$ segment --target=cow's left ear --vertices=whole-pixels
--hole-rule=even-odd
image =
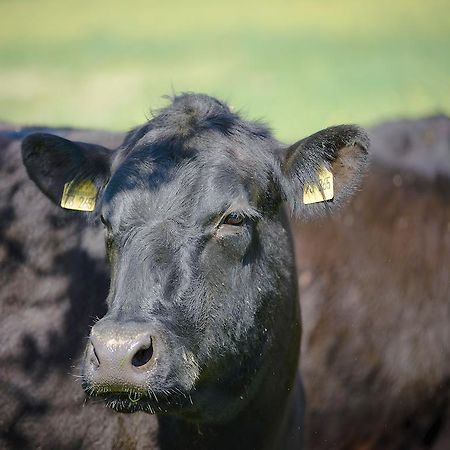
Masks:
[[[369,138],[365,130],[355,125],[341,125],[325,129],[295,143],[282,152],[280,184],[284,198],[294,216],[300,219],[322,214],[341,204],[348,199],[358,186],[368,161]]]
[[[108,181],[110,174],[111,157],[113,152],[99,145],[71,141],[55,135],[40,133],[36,133],[26,137],[22,143],[22,158],[28,174],[44,194],[48,196],[53,202],[65,208],[83,211],[90,211],[94,209],[98,193]]]

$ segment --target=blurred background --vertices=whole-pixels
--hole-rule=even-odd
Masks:
[[[450,2],[446,0],[342,0],[216,1],[208,0],[175,1],[51,0],[0,0],[0,121],[51,126],[65,125],[90,128],[127,129],[144,121],[151,111],[165,104],[164,95],[184,91],[201,91],[222,98],[252,119],[263,119],[272,126],[277,137],[289,141],[334,123],[353,122],[369,125],[384,119],[421,116],[441,112],[450,114]]]
[[[93,318],[104,314],[109,279],[104,261],[103,232],[51,204],[28,179],[21,161],[20,141],[30,130],[23,125],[62,126],[124,131],[145,121],[152,111],[168,103],[165,96],[185,91],[202,91],[225,100],[249,118],[266,120],[279,139],[289,142],[336,123],[358,123],[372,128],[372,166],[359,192],[341,213],[324,221],[294,224],[304,327],[302,341],[302,373],[307,395],[307,438],[311,450],[450,450],[450,138],[450,118],[442,116],[410,121],[394,120],[450,113],[450,0],[283,0],[263,1],[25,0],[0,0],[0,369],[0,448],[97,448],[100,435],[105,447],[120,448],[136,441],[143,447],[154,438],[143,415],[111,415],[100,404],[81,409],[84,400],[78,379],[69,374],[83,351]],[[115,147],[121,140],[118,134],[63,129],[63,137]],[[386,120],[392,123],[371,127]]]

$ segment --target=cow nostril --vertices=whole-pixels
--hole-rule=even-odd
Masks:
[[[97,354],[95,347],[91,341],[91,350],[90,361],[92,365],[96,368],[98,368],[100,365],[100,361]]]
[[[150,342],[147,346],[142,348],[136,352],[132,359],[132,365],[136,367],[141,367],[143,366],[149,362],[153,355],[153,349],[152,340],[150,340]]]

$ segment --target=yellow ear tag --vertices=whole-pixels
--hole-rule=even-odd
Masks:
[[[303,199],[304,204],[310,204],[314,203],[321,202],[333,199],[334,195],[333,178],[333,174],[326,168],[322,166],[319,171],[318,175],[320,187],[315,184],[307,184],[304,186]]]
[[[60,204],[62,208],[81,211],[92,211],[95,209],[97,193],[97,189],[94,183],[89,180],[83,180],[76,183],[73,181],[65,183]]]

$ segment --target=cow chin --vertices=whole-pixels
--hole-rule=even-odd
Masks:
[[[98,397],[102,397],[107,407],[112,409],[117,412],[126,413],[133,413],[141,411],[153,414],[159,411],[160,407],[153,399],[146,394],[131,390],[127,393],[118,393],[108,392],[98,395]]]
[[[173,410],[178,410],[184,406],[186,400],[190,398],[189,394],[184,394],[180,389],[169,389],[158,392],[151,389],[145,391],[132,387],[120,386],[107,386],[97,387],[89,385],[87,382],[83,381],[82,385],[87,398],[87,402],[95,402],[98,400],[103,400],[106,406],[117,412],[126,413],[133,413],[141,411],[151,414],[162,414],[169,413]]]

